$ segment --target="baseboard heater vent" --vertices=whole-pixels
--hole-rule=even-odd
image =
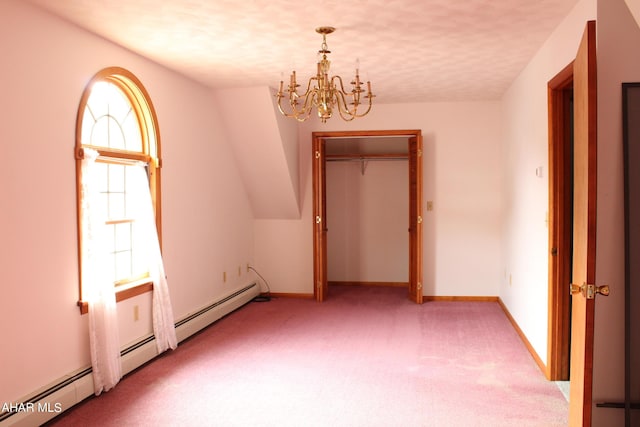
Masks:
[[[33,396],[23,399],[19,402],[5,403],[0,402],[0,427],[14,426],[16,427],[40,425],[46,422],[85,399],[93,395],[93,388],[92,369],[88,367],[75,372],[36,392]],[[191,314],[180,320],[175,324],[178,341],[182,341],[230,313],[246,304],[261,293],[257,283],[252,283]],[[150,335],[121,350],[123,376],[127,374],[151,360],[157,356],[157,352],[154,335]]]

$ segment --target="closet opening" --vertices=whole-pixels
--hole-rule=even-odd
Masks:
[[[410,299],[418,303],[422,303],[422,138],[419,130],[399,131],[319,132],[313,134],[313,167],[314,257],[314,293],[316,300],[323,301],[330,293],[330,284],[407,287]]]

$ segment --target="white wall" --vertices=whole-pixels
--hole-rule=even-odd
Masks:
[[[640,82],[640,29],[634,20],[624,0],[599,0],[597,28],[598,51],[598,159],[596,285],[609,284],[611,291],[610,297],[596,299],[594,358],[594,402],[609,401],[622,401],[624,397],[624,214],[623,187],[622,120],[622,82]],[[623,410],[593,408],[593,426],[624,425]]]
[[[596,17],[596,0],[584,0],[579,2],[546,42],[508,90],[502,101],[502,128],[503,148],[501,162],[504,172],[503,249],[503,257],[499,295],[541,359],[546,363],[547,351],[548,283],[548,128],[547,83],[574,59],[583,32],[587,21]],[[543,178],[536,177],[537,167],[543,167]]]
[[[13,402],[43,386],[89,364],[87,316],[81,316],[78,307],[78,277],[74,146],[76,114],[80,97],[89,79],[102,68],[115,65],[127,68],[139,78],[148,90],[158,115],[164,165],[162,172],[163,241],[165,265],[176,319],[253,280],[244,268],[238,277],[237,267],[253,261],[253,224],[249,205],[210,92],[205,88],[136,55],[68,24],[19,1],[0,1],[0,49],[2,53],[0,111],[0,127],[2,207],[0,211],[0,290],[0,336],[2,340],[0,402]],[[146,294],[119,304],[121,339],[123,345],[150,332],[150,295]],[[133,304],[140,305],[140,322],[133,322]],[[222,271],[228,272],[228,282],[222,283]]]
[[[382,282],[408,282],[409,278],[409,191],[408,180],[409,176],[407,160],[390,161],[374,161],[366,161],[363,174],[361,162],[328,162],[326,166],[327,250],[327,277],[329,281]]]
[[[434,202],[434,210],[428,213],[424,206],[424,294],[444,296],[478,296],[497,295],[501,278],[500,259],[500,238],[502,177],[500,167],[500,107],[498,102],[462,102],[458,103],[429,103],[398,105],[377,103],[368,116],[348,123],[334,117],[324,125],[314,118],[302,124],[299,132],[302,216],[300,220],[255,220],[255,264],[272,284],[272,290],[280,292],[313,294],[311,174],[311,132],[316,131],[411,129],[421,129],[424,139],[424,169],[423,198]]]

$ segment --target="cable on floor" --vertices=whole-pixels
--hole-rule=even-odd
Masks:
[[[252,266],[248,266],[249,269],[254,271],[264,283],[267,288],[267,292],[265,294],[264,292],[257,296],[251,301],[256,302],[267,302],[271,300],[270,289],[269,285],[265,278]]]

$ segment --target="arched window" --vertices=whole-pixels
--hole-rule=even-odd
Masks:
[[[145,228],[136,209],[141,209],[132,197],[140,176],[134,169],[144,167],[146,178],[144,185],[149,187],[155,218],[154,226],[160,242],[161,221],[160,196],[160,143],[155,111],[147,93],[140,81],[130,72],[121,68],[112,67],[101,70],[89,82],[81,98],[77,118],[75,147],[78,203],[78,233],[80,276],[80,306],[83,313],[88,309],[83,297],[83,241],[86,242],[86,234],[91,233],[86,216],[87,204],[83,190],[83,172],[82,161],[90,151],[95,157],[94,179],[97,197],[91,208],[95,212],[99,209],[101,218],[102,247],[100,251],[100,270],[115,286],[118,301],[152,290],[153,286],[145,260],[143,234],[140,230]]]

